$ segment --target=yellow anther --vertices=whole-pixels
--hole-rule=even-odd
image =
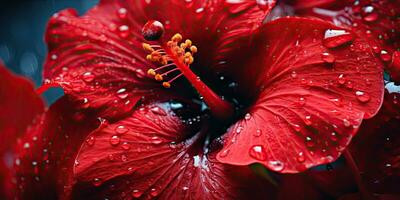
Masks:
[[[169,82],[163,82],[162,86],[163,84],[163,87],[167,88],[170,88],[171,86]]]
[[[194,59],[191,55],[190,57],[186,57],[184,58],[184,62],[189,65],[193,63],[194,61]]]
[[[193,55],[189,52],[186,52],[185,54],[185,58],[188,58],[192,56]]]
[[[158,74],[156,74],[154,78],[156,79],[154,80],[160,81],[164,80],[163,79],[162,75]]]
[[[153,61],[152,56],[150,54],[146,56],[146,59],[149,61]]]
[[[151,44],[143,43],[142,45],[144,50],[146,50],[148,52],[152,52],[155,50],[149,45]]]
[[[172,47],[176,44],[172,41],[168,41],[167,44],[167,46],[171,48]]]
[[[185,43],[187,47],[193,46],[192,45],[192,41],[188,39],[186,39]]]
[[[147,72],[148,75],[155,76],[156,74],[156,73],[154,69],[149,69]]]
[[[194,54],[195,53],[197,53],[197,47],[193,45],[193,46],[190,47],[190,51]]]
[[[186,43],[181,43],[180,46],[182,49],[186,49],[187,48]]]
[[[176,42],[180,42],[182,39],[182,35],[178,33],[174,35],[171,39],[172,41]]]

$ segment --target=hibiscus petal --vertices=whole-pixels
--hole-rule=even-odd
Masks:
[[[87,138],[94,141],[94,143],[84,143],[79,152],[74,170],[78,183],[74,190],[74,197],[87,199],[110,198],[121,198],[125,199],[134,198],[152,199],[156,197],[160,199],[238,199],[259,198],[273,195],[267,183],[260,185],[262,181],[254,175],[248,167],[239,167],[222,164],[215,159],[217,145],[213,145],[209,148],[202,145],[204,130],[200,130],[196,135],[189,139],[185,140],[193,131],[186,125],[172,112],[167,104],[151,104],[138,109],[131,116],[91,133]]]
[[[25,134],[19,141],[15,149],[14,174],[12,178],[9,182],[13,183],[13,190],[10,190],[13,194],[11,199],[17,198],[20,199],[56,199],[61,196],[68,194],[70,190],[69,186],[72,180],[72,169],[74,162],[74,157],[79,149],[80,145],[84,140],[87,134],[91,132],[97,126],[96,119],[92,119],[85,114],[75,110],[76,106],[68,100],[65,96],[55,103],[44,113],[38,116],[28,128]]]
[[[44,104],[42,100],[35,92],[32,83],[26,79],[12,74],[4,67],[0,60],[0,133],[3,140],[0,144],[0,154],[1,158],[0,167],[0,198],[4,198],[8,185],[2,182],[8,174],[8,172],[12,165],[12,146],[17,142],[17,138],[21,136],[34,118],[44,110]]]
[[[231,127],[225,138],[224,150],[219,153],[218,158],[221,162],[239,165],[246,165],[251,163],[260,162],[272,170],[287,173],[292,173],[304,170],[313,166],[334,161],[346,147],[357,130],[363,118],[368,118],[374,116],[381,104],[383,93],[383,84],[382,67],[379,61],[375,59],[366,43],[361,39],[353,36],[350,41],[348,37],[351,32],[319,20],[300,18],[282,18],[267,24],[263,27],[263,32],[255,39],[254,48],[259,49],[259,53],[254,57],[254,62],[248,64],[248,71],[240,73],[245,75],[238,84],[252,92],[257,89],[261,91],[256,101],[244,118]],[[327,42],[323,35],[329,35],[332,30],[337,30],[344,35],[329,38],[329,42],[337,42],[337,48],[328,48],[323,45]]]
[[[385,93],[385,100],[379,113],[373,118],[365,121],[361,127],[359,133],[350,146],[350,150],[358,166],[363,173],[361,174],[368,191],[379,194],[399,194],[398,189],[400,185],[400,139],[399,135],[400,129],[400,102],[399,104],[400,93]]]
[[[150,68],[155,68],[154,64],[147,61],[145,52],[142,48],[143,37],[141,33],[142,27],[148,19],[155,19],[164,23],[168,37],[178,32],[198,43],[203,53],[208,55],[199,55],[202,61],[210,61],[217,56],[219,60],[224,59],[226,54],[240,45],[243,38],[249,38],[250,33],[261,24],[265,16],[274,4],[274,1],[258,1],[244,2],[238,1],[232,2],[220,0],[216,1],[195,1],[191,2],[174,0],[169,1],[161,0],[147,1],[143,0],[135,1],[101,1],[99,5],[92,9],[82,17],[78,17],[75,10],[68,9],[55,14],[50,20],[47,31],[46,40],[50,51],[46,60],[44,75],[46,79],[45,83],[59,84],[65,89],[66,93],[73,96],[83,103],[82,107],[89,107],[101,110],[101,116],[108,117],[124,114],[131,110],[142,96],[157,95],[162,86],[146,75],[146,71]]]

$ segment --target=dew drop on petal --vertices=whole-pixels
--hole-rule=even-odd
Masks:
[[[309,114],[307,117],[306,115],[304,120],[305,124],[309,126],[312,125],[311,117]]]
[[[338,83],[342,85],[345,84],[346,80],[344,76],[344,74],[340,74],[337,79]]]
[[[350,127],[351,125],[350,121],[346,119],[343,119],[343,125],[346,127]]]
[[[268,164],[271,169],[275,171],[279,171],[278,172],[283,170],[285,165],[280,161],[269,161]]]
[[[363,7],[362,11],[363,16],[363,20],[367,22],[373,22],[377,20],[379,16],[377,12],[376,12],[374,7],[369,5],[370,6],[367,6]]]
[[[306,146],[309,147],[313,147],[315,144],[312,138],[308,136],[306,138]]]
[[[115,135],[111,137],[110,140],[110,144],[114,146],[118,145],[120,142],[120,137],[116,135]]]
[[[333,141],[337,141],[338,140],[337,133],[336,132],[332,132],[330,135],[330,139]]]
[[[126,18],[127,14],[127,9],[125,8],[120,8],[117,10],[117,14],[119,18],[124,19]]]
[[[387,62],[391,60],[391,56],[387,51],[383,50],[382,49],[380,53],[380,57],[383,61]]]
[[[331,64],[335,62],[335,58],[333,54],[326,52],[325,52],[321,54],[321,57],[324,62],[328,64]]]
[[[353,41],[354,37],[352,34],[344,30],[337,30],[329,29],[325,31],[325,33],[323,41],[323,45],[328,48],[333,48],[338,47],[342,45],[347,44]]]
[[[91,72],[84,72],[86,73],[82,74],[82,79],[83,81],[88,82],[88,83],[93,81],[95,77]]]
[[[101,185],[101,180],[98,178],[94,178],[92,182],[93,185],[96,186],[96,187]]]
[[[131,197],[137,198],[141,197],[143,193],[140,191],[136,189],[134,189],[131,194],[133,196]]]
[[[257,129],[254,133],[255,138],[256,137],[260,137],[262,134],[262,130],[261,129]]]
[[[122,149],[127,150],[131,149],[130,148],[130,144],[127,142],[123,142],[121,145]]]
[[[126,134],[124,133],[128,132],[128,127],[127,129],[124,125],[120,125],[115,128],[115,132],[119,134]]]
[[[246,119],[244,120],[250,120],[251,118],[251,114],[249,113],[247,113],[244,118]]]
[[[263,146],[259,145],[254,145],[256,146],[251,147],[249,151],[249,155],[255,159],[259,160],[261,161],[266,160],[266,153]]]
[[[90,146],[93,146],[95,142],[95,137],[94,136],[90,136],[86,139],[86,143]]]
[[[150,190],[150,194],[153,198],[154,197],[158,196],[159,193],[157,189],[153,188]]]
[[[359,101],[363,103],[366,103],[370,101],[370,96],[366,93],[362,91],[356,91],[356,92],[355,94],[358,100]]]
[[[143,36],[146,40],[151,41],[159,40],[162,36],[164,32],[165,31],[164,26],[161,22],[153,20],[150,20],[143,26],[142,33]]]
[[[299,152],[297,156],[296,160],[301,163],[305,161],[305,157],[303,152]]]
[[[152,143],[157,145],[162,143],[162,141],[159,137],[155,136],[151,138],[151,141]]]
[[[118,27],[119,35],[120,37],[125,38],[129,35],[129,26],[125,25],[122,25]]]

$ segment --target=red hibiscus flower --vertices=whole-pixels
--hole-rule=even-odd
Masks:
[[[294,17],[282,18],[263,24],[265,17],[274,5],[274,1],[188,1],[134,0],[128,1],[104,1],[80,18],[74,10],[68,9],[55,14],[50,21],[46,37],[50,51],[44,68],[45,88],[58,85],[64,88],[66,95],[38,118],[28,130],[17,150],[16,189],[19,196],[27,198],[72,198],[97,199],[101,198],[124,199],[136,198],[185,199],[233,199],[274,197],[275,192],[266,181],[254,175],[247,165],[259,163],[273,171],[284,173],[297,173],[314,166],[335,161],[346,148],[357,131],[363,119],[373,117],[381,106],[383,94],[383,69],[381,61],[376,58],[367,40],[349,29],[320,20]]]

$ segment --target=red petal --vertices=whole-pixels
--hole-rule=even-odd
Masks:
[[[75,156],[87,134],[94,129],[97,123],[82,113],[76,111],[76,105],[72,104],[68,99],[64,97],[51,106],[48,111],[36,118],[33,125],[29,127],[26,133],[16,148],[14,167],[15,172],[15,176],[12,181],[14,185],[13,191],[18,199],[55,199],[69,192],[69,185],[72,179],[72,170]]]
[[[311,9],[297,10],[297,14],[322,18],[323,19],[328,20],[340,26],[351,28],[360,37],[364,37],[370,44],[373,47],[377,57],[383,61],[393,80],[400,84],[400,78],[398,75],[399,69],[391,65],[391,54],[400,48],[400,43],[398,38],[400,37],[400,22],[398,19],[398,15],[400,12],[400,8],[398,5],[398,1],[385,0],[375,1],[371,0],[359,1],[349,1],[333,1],[332,3],[315,5],[325,7],[322,9],[318,8],[304,7]],[[297,4],[307,4],[311,1],[299,0]]]
[[[44,104],[42,100],[35,92],[32,83],[26,79],[10,73],[0,62],[0,133],[3,140],[0,144],[0,155],[1,159],[0,166],[0,198],[5,198],[4,195],[8,192],[7,183],[3,183],[4,179],[9,175],[8,171],[12,166],[12,155],[13,157],[12,146],[17,142],[17,138],[21,136],[25,131],[29,124],[31,124],[33,119],[44,110]]]
[[[366,121],[362,125],[359,133],[350,147],[351,152],[357,164],[362,172],[363,179],[369,191],[380,194],[397,194],[399,193],[398,189],[400,185],[400,139],[399,135],[400,129],[400,105],[399,101],[400,97],[400,93],[386,93],[385,100],[381,110],[376,117]]]
[[[107,117],[124,114],[131,110],[142,96],[156,95],[163,86],[147,76],[146,71],[155,66],[145,59],[146,53],[142,48],[143,38],[141,34],[142,26],[150,19],[155,19],[163,22],[166,27],[166,37],[178,32],[191,39],[201,48],[200,59],[205,61],[202,69],[212,64],[211,59],[218,56],[214,62],[225,59],[225,55],[243,43],[242,38],[249,38],[250,33],[261,24],[265,16],[273,5],[275,1],[267,1],[266,5],[257,6],[256,1],[228,4],[224,0],[187,2],[174,0],[170,1],[160,0],[147,1],[143,0],[130,2],[120,1],[103,1],[82,17],[78,17],[76,11],[68,9],[54,15],[51,19],[47,31],[46,39],[50,51],[46,62],[44,75],[48,83],[58,83],[65,89],[67,94],[74,96],[82,103],[82,107],[89,107],[101,110],[101,115]],[[261,5],[264,1],[257,1]]]
[[[181,120],[170,111],[167,104],[154,104],[137,109],[131,116],[96,131],[89,135],[88,139],[96,141],[92,143],[84,143],[77,157],[77,161],[74,170],[78,182],[73,193],[75,198],[95,199],[104,198],[121,198],[125,199],[136,198],[150,199],[156,197],[160,199],[238,199],[259,198],[273,195],[267,183],[259,186],[260,180],[254,176],[248,167],[238,167],[222,164],[215,159],[216,151],[219,147],[213,145],[209,148],[203,144],[206,129],[197,132],[189,129]],[[185,140],[192,133],[197,133],[192,138]]]
[[[281,18],[265,25],[261,34],[255,40],[253,47],[259,50],[255,56],[253,63],[249,63],[247,69],[251,69],[240,74],[246,74],[238,84],[250,91],[260,88],[261,92],[253,107],[251,107],[248,114],[228,131],[223,152],[230,151],[225,155],[221,153],[217,156],[221,162],[239,165],[246,165],[252,163],[259,162],[273,170],[288,173],[298,172],[317,165],[334,161],[346,147],[357,130],[363,118],[368,118],[374,116],[381,104],[383,93],[382,67],[372,54],[365,42],[360,38],[354,37],[353,41],[334,48],[327,48],[322,45],[327,30],[344,30],[329,23],[318,20],[299,18]],[[333,63],[325,61],[324,52],[335,58]]]

